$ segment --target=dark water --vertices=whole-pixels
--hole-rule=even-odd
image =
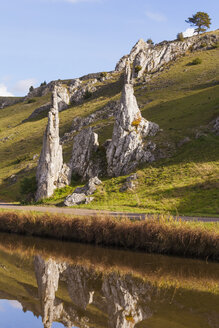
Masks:
[[[85,245],[22,237],[14,235],[0,234],[0,328],[6,328],[71,327],[92,328],[147,328],[202,328],[206,327],[215,328],[219,327],[219,264],[201,261],[184,259],[119,250],[113,250]]]

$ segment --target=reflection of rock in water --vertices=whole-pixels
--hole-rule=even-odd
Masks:
[[[86,310],[88,305],[92,304],[100,311],[108,314],[109,321],[108,326],[112,328],[134,328],[136,324],[151,316],[151,312],[147,305],[150,301],[149,293],[151,289],[147,284],[135,281],[132,277],[127,275],[122,277],[118,274],[114,273],[104,275],[95,273],[93,270],[89,270],[81,266],[73,265],[71,266],[64,263],[59,263],[51,259],[44,261],[40,256],[36,256],[34,262],[35,272],[37,280],[39,297],[41,301],[42,311],[42,317],[44,328],[51,328],[53,321],[58,321],[63,323],[68,328],[74,325],[84,328],[93,327],[93,318],[89,318],[89,314]],[[63,280],[66,282],[69,295],[73,303],[69,304],[65,304],[54,295],[58,291],[59,279]],[[100,327],[105,327],[101,324]]]
[[[90,273],[84,268],[80,266],[75,266],[71,267],[69,266],[66,271],[65,274],[67,282],[68,291],[71,298],[74,304],[83,309],[86,309],[87,305],[92,303],[93,299],[94,291],[89,288]]]
[[[58,289],[59,277],[61,271],[63,271],[62,266],[58,265],[54,260],[50,259],[46,262],[39,256],[36,256],[34,262],[36,277],[38,285],[38,289],[39,297],[41,301],[42,309],[42,317],[43,323],[45,328],[50,328],[54,319],[54,316],[60,315],[63,310],[63,305],[57,302],[55,298],[55,294]]]
[[[131,279],[131,276],[126,276],[122,278],[117,274],[113,273],[105,277],[102,288],[105,298],[106,296],[108,314],[110,319],[109,326],[113,328],[133,328],[139,322],[151,316],[151,311],[147,307],[143,309],[140,303],[140,299],[142,295],[144,298],[144,303],[151,300],[149,296],[147,296],[150,288],[143,284],[139,286]]]

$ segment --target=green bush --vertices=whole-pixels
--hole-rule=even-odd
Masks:
[[[200,47],[201,45],[201,48],[203,48],[207,47],[207,43],[206,42],[202,42],[204,43],[201,43]]]
[[[34,197],[37,189],[37,185],[36,178],[35,176],[33,177],[26,177],[21,180],[20,185],[20,193],[22,197],[22,202],[30,202],[34,201]]]
[[[36,99],[32,98],[30,100],[29,98],[27,102],[28,104],[36,102]]]
[[[46,86],[47,84],[47,82],[45,81],[41,83],[40,86]]]
[[[184,39],[183,33],[181,32],[177,34],[177,40],[179,41],[183,41]]]
[[[92,94],[93,93],[88,90],[86,90],[84,97],[84,99],[88,99],[91,98]]]
[[[106,77],[107,76],[107,72],[101,72],[100,75],[102,77]]]
[[[218,41],[213,45],[213,49],[215,49],[219,48],[219,41]]]
[[[140,71],[142,70],[142,66],[138,65],[136,65],[135,68],[135,72],[136,74]]]
[[[202,63],[202,59],[201,59],[199,57],[195,58],[191,63],[190,61],[190,65],[197,65]]]
[[[147,41],[147,43],[153,45],[154,43],[151,38],[148,38]]]

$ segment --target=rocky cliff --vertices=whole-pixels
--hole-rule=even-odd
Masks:
[[[160,43],[155,45],[149,44],[142,39],[139,40],[132,49],[130,54],[124,56],[120,59],[115,68],[116,71],[121,71],[125,68],[127,59],[129,59],[131,64],[133,64],[133,68],[132,72],[133,76],[137,77],[141,77],[145,73],[151,73],[155,72],[159,70],[166,64],[174,60],[178,57],[184,55],[188,50],[193,51],[209,49],[213,48],[219,39],[218,35],[212,34],[208,34],[204,35],[199,35],[188,38],[183,41],[164,41]]]

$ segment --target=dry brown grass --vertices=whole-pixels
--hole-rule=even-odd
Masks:
[[[0,214],[0,231],[5,232],[44,237],[87,243],[106,246],[120,247],[145,251],[149,253],[171,254],[175,255],[216,260],[219,261],[219,241],[218,234],[213,231],[181,224],[166,224],[165,222],[157,220],[132,221],[128,219],[117,219],[106,217],[74,217],[57,215],[11,212],[2,211]]]

